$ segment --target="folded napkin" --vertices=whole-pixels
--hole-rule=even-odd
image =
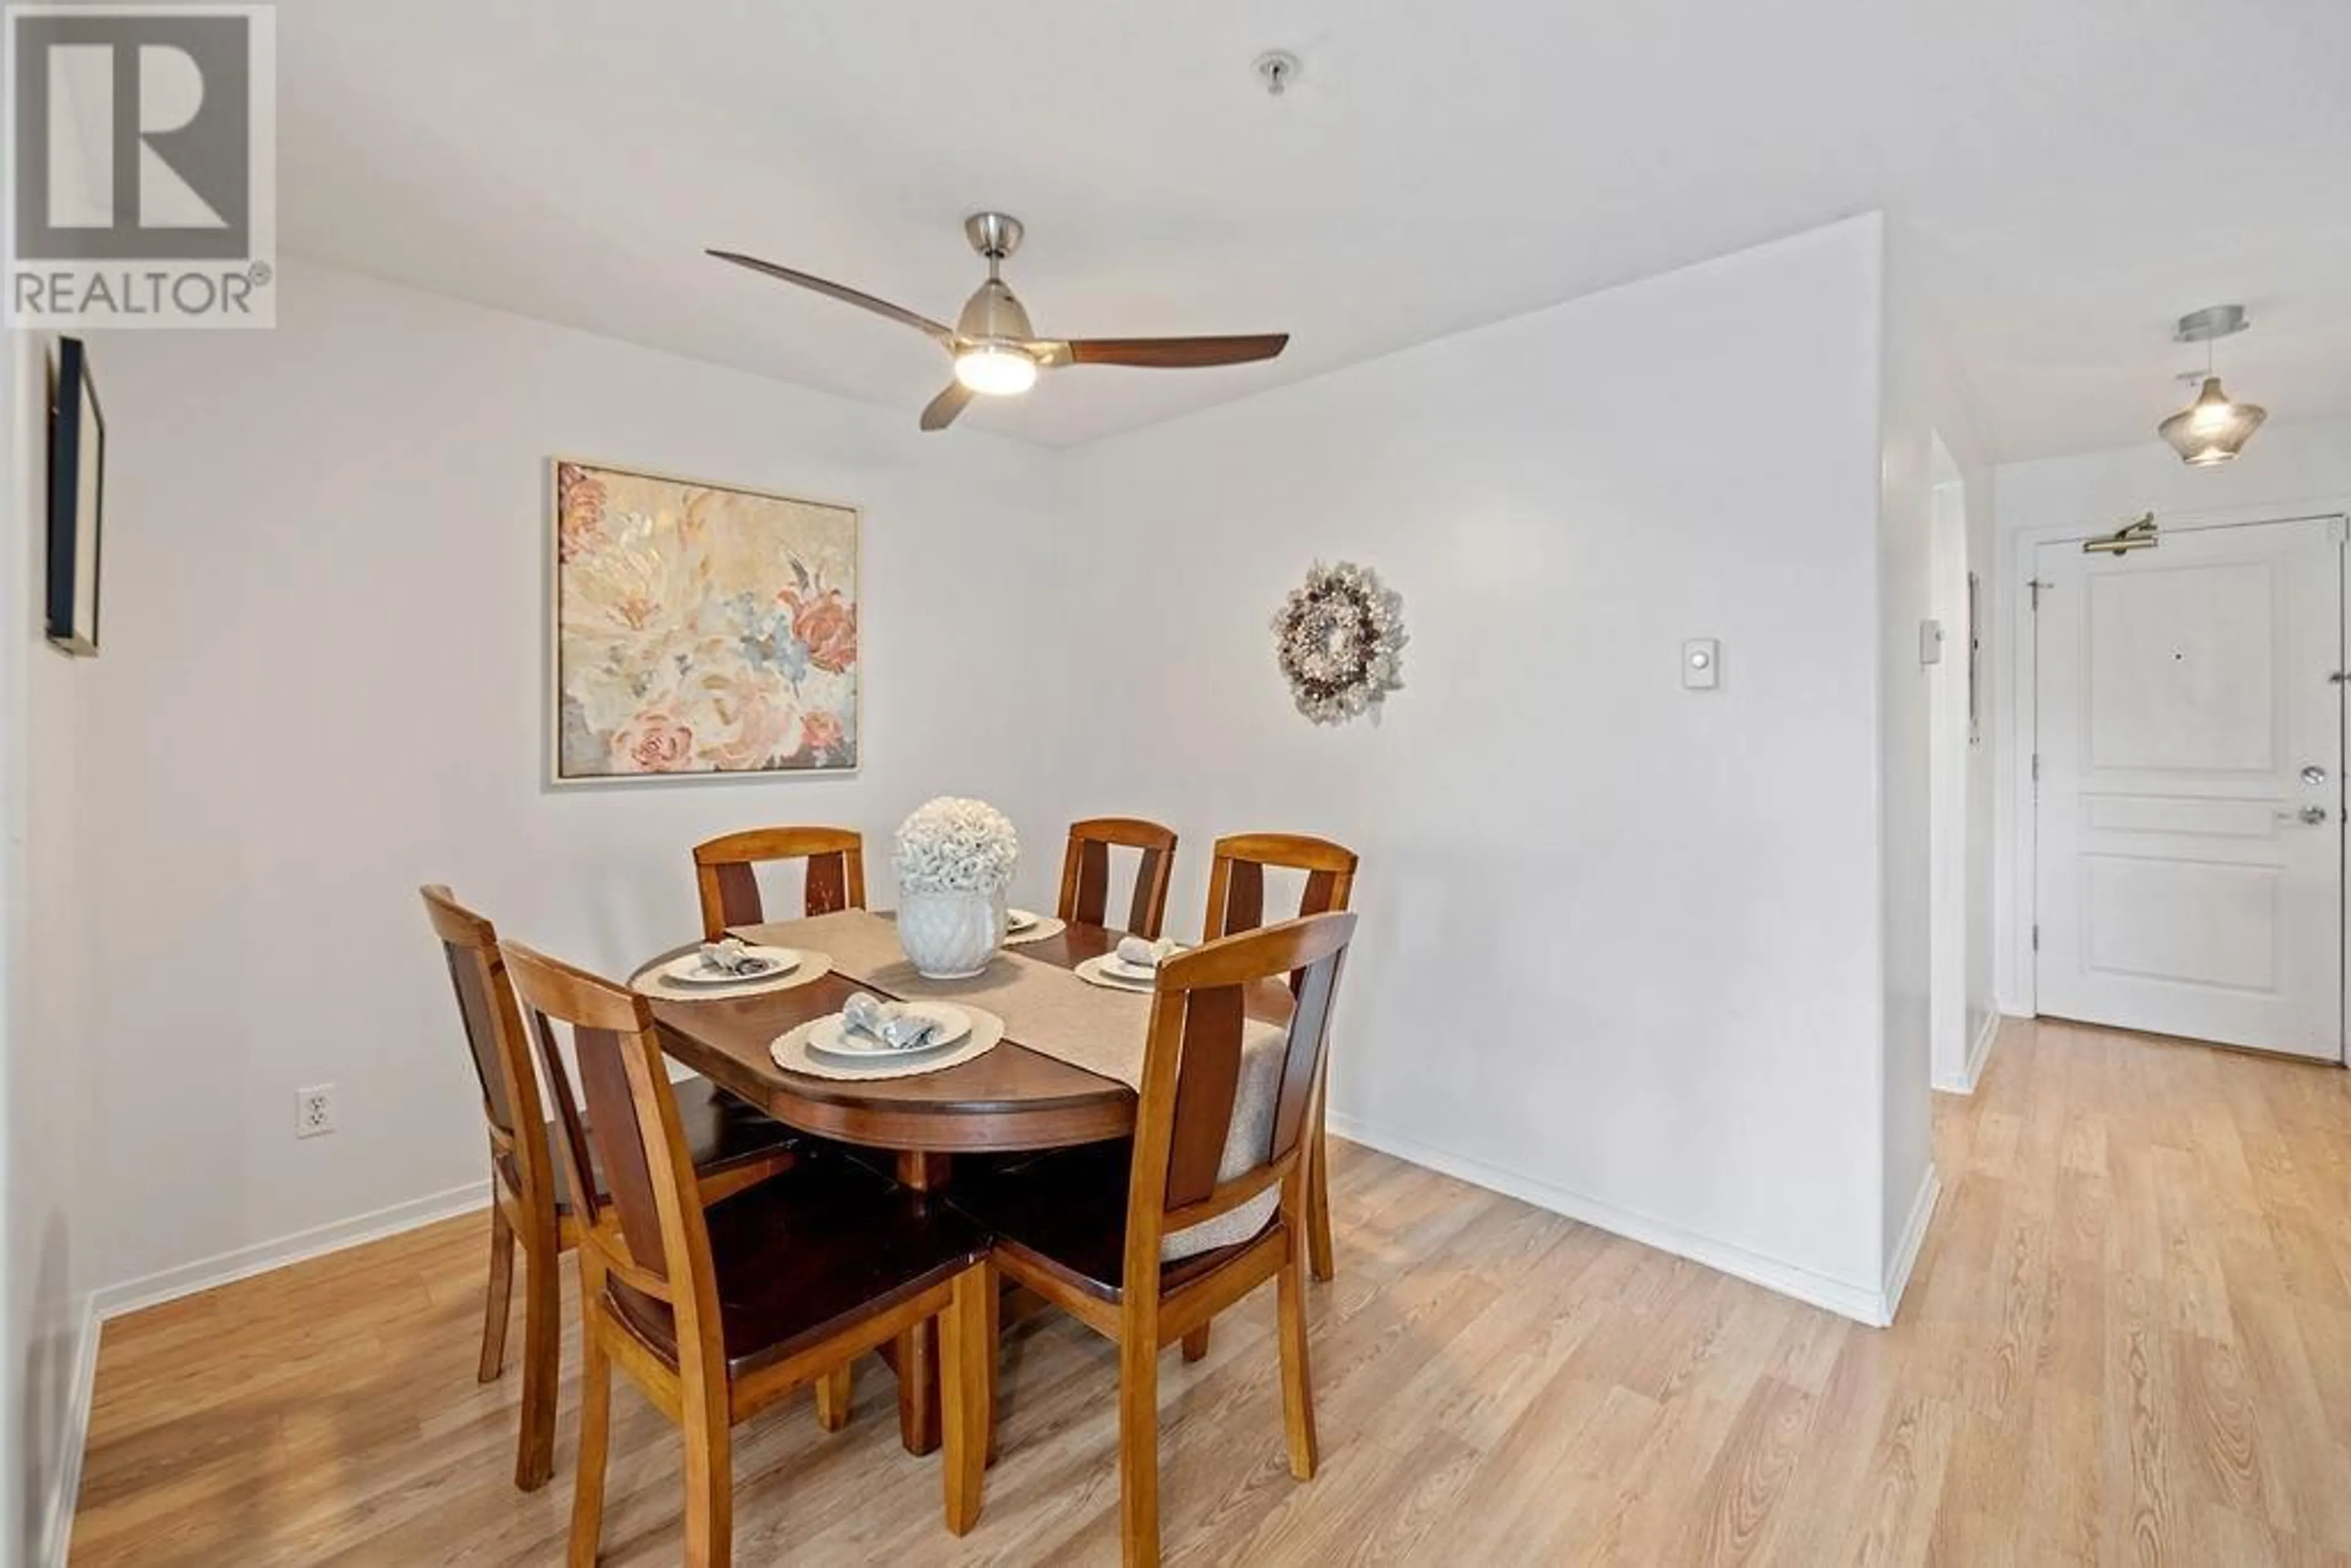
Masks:
[[[1163,938],[1151,942],[1134,936],[1122,937],[1115,950],[1115,956],[1122,962],[1134,967],[1155,969],[1167,958],[1174,956],[1179,950],[1179,945],[1172,939]]]
[[[700,953],[705,967],[732,974],[765,968],[767,962],[765,958],[753,953],[740,938],[729,936],[718,942],[706,942],[702,945]]]
[[[847,1030],[867,1035],[893,1051],[912,1051],[927,1044],[941,1027],[937,1019],[911,1013],[901,1004],[884,1001],[862,991],[852,994],[843,1005],[842,1015]]]

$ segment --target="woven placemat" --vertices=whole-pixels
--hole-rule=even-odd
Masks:
[[[1076,965],[1071,971],[1080,980],[1104,989],[1150,995],[1155,992],[1155,981],[1132,979],[1106,972],[1104,966],[1115,954],[1105,954],[1088,958]]]
[[[802,947],[799,965],[783,975],[736,984],[717,985],[684,985],[669,980],[659,972],[664,965],[675,960],[676,954],[647,966],[630,980],[631,988],[644,996],[664,1000],[688,1002],[737,998],[793,988],[820,979],[833,970],[830,955]]]
[[[1005,1036],[1005,1021],[991,1012],[956,1003],[972,1019],[971,1033],[955,1046],[909,1058],[887,1058],[868,1062],[840,1060],[810,1051],[807,1041],[818,1027],[840,1017],[835,1014],[805,1022],[771,1042],[769,1054],[778,1067],[787,1071],[841,1081],[856,1081],[906,1077],[938,1071],[971,1061],[993,1049]]]
[[[1033,926],[1018,933],[1008,934],[1003,940],[1003,946],[1013,946],[1040,942],[1061,934],[1066,928],[1067,922],[1057,916],[1040,916]]]

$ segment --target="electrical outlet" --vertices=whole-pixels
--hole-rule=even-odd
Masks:
[[[297,1092],[297,1121],[295,1134],[298,1138],[308,1138],[333,1133],[336,1129],[335,1101],[335,1086],[330,1083],[298,1089]]]

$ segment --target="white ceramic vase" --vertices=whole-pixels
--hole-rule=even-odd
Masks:
[[[924,977],[939,979],[969,977],[982,972],[1001,944],[1006,922],[1006,894],[1001,888],[991,894],[973,891],[929,892],[901,888],[896,917],[897,930],[903,951]]]

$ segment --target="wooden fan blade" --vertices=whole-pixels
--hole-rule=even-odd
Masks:
[[[708,255],[743,267],[821,294],[921,330],[952,351],[956,344],[955,335],[948,327],[906,308],[837,283],[746,255],[714,248],[707,251]]]
[[[921,414],[920,426],[925,432],[946,429],[952,423],[977,395],[959,381],[951,381],[948,385],[928,403]]]
[[[1287,333],[1235,336],[1074,340],[1067,341],[1067,361],[1081,364],[1105,364],[1155,368],[1190,368],[1236,364],[1273,359],[1282,352],[1289,340]],[[1061,356],[1050,351],[1063,346],[1056,343],[1040,357],[1049,362],[1059,362]]]

